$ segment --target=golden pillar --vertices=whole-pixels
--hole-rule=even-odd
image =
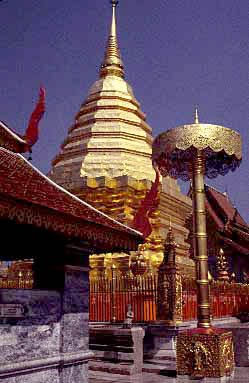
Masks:
[[[194,239],[194,248],[196,267],[197,300],[197,316],[198,320],[197,327],[203,328],[207,328],[211,326],[210,319],[209,287],[208,272],[207,240],[206,221],[205,201],[204,180],[204,156],[202,151],[196,148],[191,165],[192,174],[193,200],[193,217]]]
[[[232,374],[234,367],[234,359],[232,333],[223,329],[216,329],[211,326],[208,271],[207,242],[204,185],[204,177],[213,178],[220,174],[225,176],[230,170],[234,171],[240,164],[242,158],[241,139],[238,133],[230,129],[215,125],[199,123],[197,109],[194,124],[181,126],[161,134],[153,142],[153,158],[163,176],[169,175],[186,181],[191,179],[193,191],[193,203],[194,255],[196,263],[196,276],[198,307],[197,328],[185,331],[179,333],[177,341],[177,372],[179,377],[186,376],[202,378],[206,377],[219,379]]]

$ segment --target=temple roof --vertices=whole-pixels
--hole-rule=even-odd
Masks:
[[[238,211],[233,205],[227,194],[228,193],[223,193],[219,191],[212,187],[205,185],[205,189],[207,206],[208,211],[212,216],[216,222],[220,227],[224,226],[229,220],[235,224],[245,227],[248,231],[248,226],[244,219],[241,216]]]
[[[26,141],[10,128],[2,121],[0,121],[0,146],[8,149],[14,152],[22,152],[25,145],[27,145]]]
[[[4,123],[2,122],[4,121],[0,121],[0,126],[1,130],[4,130],[9,136],[11,138],[22,144],[26,144],[26,141],[22,138],[15,132]]]
[[[212,187],[205,185],[205,189],[206,199],[205,203],[208,215],[216,226],[217,230],[220,234],[221,238],[227,246],[229,246],[234,249],[236,253],[240,253],[245,255],[249,255],[249,226],[242,217],[236,208],[232,203],[227,194],[219,191]]]
[[[85,202],[81,200],[56,184],[38,170],[20,154],[11,152],[4,148],[0,148],[0,196],[20,201],[26,202],[35,206],[43,207],[65,216],[77,218],[81,221],[86,221],[105,226],[120,232],[126,233],[134,237],[141,237],[141,233],[125,226],[106,215],[100,212]]]

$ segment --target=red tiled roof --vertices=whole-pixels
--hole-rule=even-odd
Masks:
[[[17,133],[12,129],[7,126],[3,121],[0,121],[0,129],[8,136],[12,139],[17,141],[20,144],[26,145],[26,141]]]
[[[37,205],[48,208],[52,210],[90,222],[103,225],[116,230],[138,237],[142,234],[126,226],[105,215],[56,184],[34,167],[20,154],[11,152],[4,148],[0,148],[0,194]]]
[[[227,220],[231,220],[234,223],[239,225],[248,227],[247,223],[246,223],[232,203],[229,199],[227,195],[209,186],[205,185],[206,197],[209,202],[210,207],[213,209],[213,213],[218,217],[218,211],[212,207],[212,200],[215,201],[223,214],[220,214],[219,217],[224,223],[225,224]]]
[[[219,230],[223,231],[224,227],[224,223],[223,222],[216,213],[214,209],[212,207],[207,198],[206,198],[205,202],[205,206],[208,214],[209,214],[212,219],[216,224]]]
[[[231,246],[238,252],[248,256],[249,254],[249,249],[228,238],[224,237],[223,236],[223,240],[227,245]]]
[[[249,227],[243,219],[226,194],[224,194],[213,188],[205,185],[205,191],[206,199],[205,203],[208,215],[212,219],[221,235],[221,237],[225,244],[233,248],[235,252],[243,254],[247,256],[249,255]],[[225,226],[228,222],[228,227]]]

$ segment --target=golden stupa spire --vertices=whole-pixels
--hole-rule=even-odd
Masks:
[[[199,122],[198,109],[196,105],[195,112],[195,117],[194,122],[195,124],[199,124]]]
[[[116,27],[116,7],[119,1],[115,0],[111,0],[112,8],[112,20],[110,32],[106,48],[104,60],[101,66],[100,73],[100,77],[104,77],[108,75],[115,75],[119,77],[124,77],[124,70],[118,46]]]

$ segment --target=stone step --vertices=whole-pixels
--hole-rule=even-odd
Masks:
[[[152,373],[162,375],[175,375],[176,373],[176,363],[172,362],[173,361],[169,361],[162,364],[152,362],[150,363],[144,363],[143,368],[143,372],[150,373]]]
[[[108,361],[102,361],[104,360],[98,361],[92,360],[90,361],[89,362],[89,370],[106,372],[111,374],[130,375],[133,364],[125,363],[112,363]]]
[[[89,361],[89,370],[94,371],[99,371],[112,374],[127,375],[131,375],[131,369],[132,365],[125,363],[114,363],[102,361]],[[152,373],[160,375],[169,375],[174,376],[176,369],[176,363],[173,361],[168,360],[168,361],[164,360],[163,363],[159,361],[144,362],[142,371],[148,373]]]

